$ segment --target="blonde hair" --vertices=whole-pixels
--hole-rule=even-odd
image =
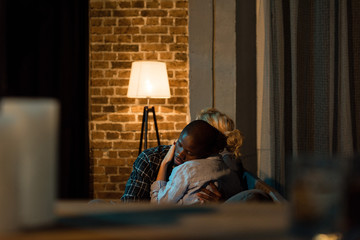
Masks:
[[[209,109],[204,109],[197,115],[196,120],[204,120],[224,134],[227,138],[227,144],[226,148],[229,152],[233,152],[236,158],[241,157],[240,148],[243,143],[243,136],[239,130],[234,128],[234,121],[230,117],[214,108],[207,108]]]

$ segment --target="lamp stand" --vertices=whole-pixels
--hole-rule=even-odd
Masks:
[[[158,145],[160,145],[160,141],[157,124],[156,118],[155,111],[154,107],[148,108],[150,107],[146,106],[144,108],[142,121],[142,125],[140,138],[139,153],[139,155],[142,151],[142,147],[143,137],[144,135],[144,149],[147,149],[147,144],[148,126],[148,116],[149,112],[152,112],[153,114],[154,124],[156,132],[157,139]],[[145,129],[145,135],[144,132],[144,127]]]

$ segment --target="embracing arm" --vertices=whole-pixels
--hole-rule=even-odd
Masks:
[[[182,174],[183,168],[175,168],[172,173],[168,182],[166,182],[166,178],[168,166],[173,160],[175,148],[175,144],[173,144],[165,157],[162,162],[158,173],[156,181],[152,184],[151,189],[151,202],[160,203],[160,202],[177,203],[183,196],[187,188],[186,179],[184,179]]]
[[[150,169],[148,157],[142,152],[138,157],[134,163],[132,172],[127,182],[123,196],[121,197],[121,201],[126,202],[140,201],[149,200],[150,192],[149,194],[150,188],[150,178],[149,174]]]

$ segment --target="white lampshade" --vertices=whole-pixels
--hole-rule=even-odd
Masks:
[[[164,62],[148,61],[137,61],[132,63],[132,66],[128,91],[127,93],[127,97],[132,98],[170,98],[170,91],[168,77],[166,68],[166,64]]]

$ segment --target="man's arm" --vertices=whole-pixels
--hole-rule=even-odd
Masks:
[[[133,169],[125,187],[125,191],[122,197],[121,196],[121,201],[125,202],[142,201],[150,200],[150,187],[151,181],[150,177],[151,171],[148,157],[143,151],[135,161],[133,165]]]

